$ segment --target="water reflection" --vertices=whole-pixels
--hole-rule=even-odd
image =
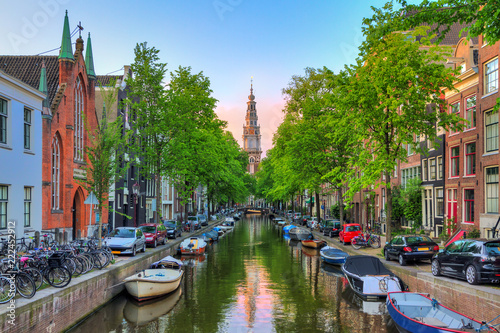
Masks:
[[[248,216],[237,223],[233,231],[208,247],[205,256],[185,257],[185,272],[181,287],[173,294],[149,304],[140,305],[122,296],[111,302],[73,331],[80,332],[95,331],[95,327],[99,327],[99,332],[302,332],[397,332],[388,326],[380,304],[365,304],[354,298],[347,281],[338,267],[321,263],[318,250],[302,247],[300,243],[283,237],[282,230],[269,221],[258,216]]]

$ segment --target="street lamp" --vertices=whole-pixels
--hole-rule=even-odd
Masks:
[[[137,204],[138,200],[139,190],[140,185],[137,182],[132,185],[133,194],[134,198],[134,227],[137,227]]]

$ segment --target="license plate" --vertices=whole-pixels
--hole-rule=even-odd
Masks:
[[[421,247],[423,248],[418,248],[418,251],[427,251],[430,249],[426,247]]]
[[[120,251],[110,251],[114,254],[119,254],[122,252]]]

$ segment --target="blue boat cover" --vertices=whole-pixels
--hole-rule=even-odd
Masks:
[[[168,263],[170,262],[175,263],[180,266],[179,267],[183,265],[183,262],[171,256],[168,256],[158,261],[151,264],[150,268],[153,269],[157,268],[159,265]]]
[[[352,256],[347,257],[344,266],[344,270],[350,273],[354,274],[358,276],[375,275],[387,275],[396,276],[392,272],[385,267],[379,259],[375,257],[362,255]]]

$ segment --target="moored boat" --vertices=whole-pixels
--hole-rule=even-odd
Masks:
[[[213,229],[209,231],[202,234],[203,237],[206,242],[217,241],[219,237],[219,232]]]
[[[181,254],[194,254],[196,255],[204,253],[206,248],[207,244],[203,239],[196,237],[191,237],[186,239],[180,244]]]
[[[398,291],[402,291],[405,289],[403,281],[384,266],[378,258],[370,256],[358,255],[360,256],[351,256],[347,257],[342,269],[347,278],[352,289],[360,296],[365,299],[375,299],[385,298],[388,292]]]
[[[340,265],[344,263],[345,263],[346,259],[349,255],[349,254],[336,248],[330,247],[325,247],[320,250],[320,256],[323,262],[333,265]]]
[[[479,321],[451,309],[424,295],[419,293],[401,292],[389,292],[387,297],[386,304],[389,314],[398,328],[399,332],[405,333],[410,332],[440,333],[453,332],[498,332],[498,330]]]
[[[290,229],[295,228],[297,227],[294,225],[287,225],[283,227],[283,232],[286,234],[288,234]]]
[[[183,270],[168,268],[156,268],[154,269],[146,269],[135,274],[125,279],[124,280],[126,289],[131,296],[140,301],[146,300],[162,296],[172,292],[179,287],[183,274]]]
[[[326,241],[322,240],[312,239],[308,239],[304,240],[301,240],[302,247],[303,246],[310,248],[319,249],[325,246],[326,245]]]
[[[304,228],[296,227],[298,228],[291,228],[293,229],[289,230],[289,233],[291,240],[297,240],[299,241],[308,239],[312,239],[313,237],[312,232]]]

